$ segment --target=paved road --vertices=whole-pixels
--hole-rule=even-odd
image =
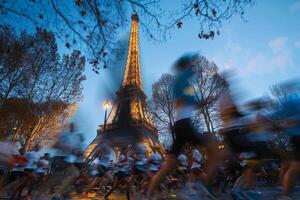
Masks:
[[[260,193],[261,194],[257,195],[257,198],[253,198],[249,198],[249,200],[271,200],[275,199],[274,200],[278,198],[278,196],[280,196],[282,189],[281,187],[267,187],[265,188],[259,189]],[[293,199],[298,200],[300,200],[300,186],[299,186],[295,188],[293,192]],[[248,194],[250,194],[249,196],[251,197],[251,193]],[[255,194],[254,196],[256,196]],[[247,196],[247,193],[246,194]]]
[[[163,200],[212,200],[205,193],[205,192],[200,189],[194,190],[188,190],[187,188],[183,188],[176,191],[174,191],[168,194],[159,193],[152,199]],[[265,187],[258,190],[260,191],[259,195],[253,196],[250,192],[244,194],[244,199],[242,200],[276,200],[276,199],[279,195],[281,191],[281,187]],[[95,194],[88,194],[88,197],[81,197],[77,195],[73,195],[73,199],[76,200],[103,200],[100,198],[95,198]],[[126,200],[126,195],[122,194],[115,193],[109,197],[109,200]],[[216,198],[219,200],[232,200],[231,195],[228,193],[222,194],[218,194],[220,195]],[[300,186],[299,186],[295,189],[294,193],[294,197],[293,195],[294,200],[300,200]],[[146,200],[146,198],[140,194],[136,194],[130,199],[133,200]],[[2,194],[4,194],[3,190],[0,190],[0,200],[3,199],[9,199]],[[50,198],[44,198],[42,199],[38,199],[41,200],[50,200]]]
[[[162,194],[158,194],[152,199],[163,200],[212,200],[203,192],[194,190],[190,191],[185,188],[168,195]],[[250,192],[248,193],[244,193],[244,199],[242,200],[276,200],[279,195],[280,195],[281,189],[280,187],[269,187],[265,188],[262,188],[259,190],[260,192],[258,196],[253,196]],[[222,200],[233,200],[228,192],[223,194],[219,194],[219,196],[215,199]],[[126,200],[125,196],[121,194],[115,194],[108,199],[110,200]],[[300,200],[300,187],[299,187],[295,190],[294,195],[294,200]],[[146,200],[146,198],[140,195],[136,195],[136,196],[131,199],[133,200]],[[76,197],[78,198],[73,198],[76,199],[81,200],[85,200],[88,198],[82,198]],[[89,199],[94,199],[91,193],[91,195]]]
[[[152,199],[163,200],[212,200],[212,198],[209,198],[203,191],[199,190],[191,190],[191,191],[186,188],[177,191],[175,191],[171,194],[168,195],[164,194],[158,194]],[[280,194],[281,190],[281,187],[266,187],[258,189],[259,193],[259,195],[254,195],[250,192],[246,193],[243,194],[244,199],[242,200],[276,200]],[[217,200],[233,200],[230,194],[228,193],[223,193],[218,195]],[[110,200],[126,200],[126,196],[119,194],[115,194],[108,199]],[[295,190],[293,194],[293,199],[296,200],[300,200],[300,186],[298,186]],[[131,199],[135,200],[146,200],[146,198],[140,195],[137,195]],[[85,200],[88,198],[73,198],[76,199],[81,200]],[[94,199],[92,196],[88,199]]]

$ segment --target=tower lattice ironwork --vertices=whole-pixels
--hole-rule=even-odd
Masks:
[[[129,144],[133,144],[137,142],[144,142],[149,152],[153,151],[160,152],[164,151],[162,146],[158,140],[158,133],[154,126],[149,112],[147,108],[146,96],[143,90],[141,75],[138,29],[138,25],[139,19],[137,14],[133,14],[131,18],[132,20],[127,60],[121,85],[118,91],[116,92],[117,98],[114,104],[110,115],[105,126],[102,124],[97,132],[97,136],[89,146],[86,152],[86,156],[92,160],[97,154],[96,148],[103,142],[108,143],[116,150],[122,151],[127,148]]]

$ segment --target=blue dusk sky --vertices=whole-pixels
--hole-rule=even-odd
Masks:
[[[243,20],[239,16],[235,16],[228,21],[224,22],[220,30],[221,35],[212,40],[200,40],[197,36],[199,30],[195,22],[191,21],[184,22],[183,27],[172,32],[172,37],[165,42],[161,43],[156,43],[149,40],[140,30],[140,47],[141,65],[143,85],[146,95],[151,99],[151,85],[158,80],[162,73],[166,73],[171,72],[171,65],[179,56],[187,52],[199,52],[204,56],[216,63],[220,70],[232,69],[237,72],[238,78],[239,90],[242,90],[244,101],[261,96],[268,91],[269,86],[282,81],[300,76],[300,0],[257,0],[254,6],[247,9]],[[104,111],[102,104],[107,97],[105,90],[110,83],[108,79],[108,72],[102,70],[99,75],[95,74],[88,65],[86,72],[87,79],[84,84],[83,99],[79,105],[77,114],[74,118],[78,124],[80,131],[86,135],[86,142],[89,143],[96,135],[96,131],[99,125],[103,123],[104,115]],[[123,66],[118,66],[120,75],[123,73]],[[164,0],[165,7],[172,0]],[[129,37],[130,26],[128,26],[128,34],[125,36]]]

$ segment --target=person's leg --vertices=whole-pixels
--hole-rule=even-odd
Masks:
[[[35,185],[39,184],[37,183],[38,181],[38,175],[33,172],[29,174],[28,177],[26,185],[28,187],[27,198],[31,199],[32,192],[35,186]]]
[[[252,161],[247,162],[247,166],[245,170],[243,171],[243,175],[244,177],[242,185],[244,188],[245,189],[253,189],[255,187],[257,178],[256,176],[256,172],[258,168],[260,165],[258,161],[254,161],[250,160]]]
[[[61,195],[65,192],[66,188],[72,184],[80,174],[80,170],[79,172],[78,168],[71,164],[71,165],[68,166],[65,171],[63,180],[60,182],[62,183],[57,186],[59,187],[56,187],[55,194],[57,195]]]
[[[279,173],[279,182],[282,183],[283,183],[284,177],[286,173],[289,168],[290,164],[290,162],[285,161],[281,161]]]
[[[23,178],[23,177],[16,180],[15,181],[10,183],[8,187],[7,187],[9,191],[9,196],[14,197],[18,194],[19,187],[23,184],[24,180]]]
[[[251,167],[249,167],[245,172],[245,185],[246,189],[253,189],[255,187],[256,181],[256,177],[255,170],[256,172],[255,168]]]
[[[195,171],[196,171],[196,169],[192,169],[189,176],[189,182],[192,184],[191,187],[195,186],[195,185],[197,174]]]
[[[173,171],[176,167],[177,163],[178,162],[177,157],[180,153],[183,146],[188,142],[193,142],[193,138],[195,138],[194,130],[192,126],[191,119],[187,118],[175,122],[174,127],[175,139],[171,148],[169,155],[168,155],[166,160],[160,169],[152,179],[149,186],[147,194],[149,198],[154,192],[169,172]]]
[[[117,176],[115,176],[113,180],[112,186],[107,193],[106,193],[104,197],[105,197],[105,200],[107,198],[113,193],[114,189],[118,187],[120,183],[119,184],[120,180],[119,182],[120,178]]]
[[[245,180],[245,176],[243,173],[241,176],[237,178],[235,182],[233,187],[233,191],[237,191],[240,190],[245,187],[244,182],[245,184],[244,178]]]
[[[167,159],[161,168],[155,175],[152,179],[149,186],[148,191],[148,196],[151,196],[154,192],[155,190],[162,181],[166,176],[168,173],[175,169],[176,166],[178,161],[177,162],[177,157],[174,155],[168,155]]]
[[[289,168],[285,174],[283,178],[283,195],[288,196],[290,195],[290,193],[294,186],[298,176],[300,173],[300,161],[292,161]]]
[[[131,182],[129,177],[126,177],[124,180],[126,188],[125,186],[125,188],[126,196],[127,200],[130,200],[131,184]]]
[[[147,184],[148,177],[145,171],[142,175],[142,179],[140,185],[140,191],[138,192],[143,192],[144,191]]]
[[[58,182],[59,183],[62,179],[62,177],[64,177],[63,173],[63,169],[59,169],[62,171],[56,170],[53,174],[49,174],[46,178],[43,183],[40,184],[37,188],[35,192],[37,199],[42,198],[41,196],[47,195],[48,193],[53,192],[54,189]]]
[[[291,138],[291,142],[293,146],[293,160],[291,161],[289,166],[283,178],[283,195],[285,196],[289,196],[291,192],[291,191],[296,183],[297,177],[299,176],[300,172],[300,136],[296,136]]]
[[[189,193],[193,192],[193,184],[192,180],[194,180],[190,177],[194,176],[191,172],[187,172],[185,179],[186,185],[186,186],[188,189]]]
[[[208,157],[210,159],[208,159],[206,164],[204,168],[204,172],[206,172],[202,174],[202,179],[206,184],[210,184],[211,180],[215,177],[215,174],[217,170],[217,168],[225,159],[231,155],[231,153],[229,149],[227,148],[220,150],[217,148],[217,143],[213,141],[212,141],[205,145],[206,149],[207,147]]]
[[[113,175],[109,172],[108,172],[104,174],[103,179],[103,184],[106,185],[112,185],[114,180],[114,179]]]

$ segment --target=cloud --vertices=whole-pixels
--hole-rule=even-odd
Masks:
[[[245,76],[267,75],[279,70],[284,73],[294,66],[293,57],[293,53],[287,42],[288,39],[285,37],[279,37],[272,40],[265,45],[266,50],[260,51],[243,46],[237,42],[229,41],[225,46],[226,54],[214,54],[213,59],[217,64],[221,70],[225,70],[230,69],[237,70],[240,75]]]
[[[278,52],[283,51],[286,45],[288,39],[285,37],[277,37],[279,38],[275,38],[274,40],[271,40],[268,44],[271,49],[273,53],[280,53]]]
[[[268,60],[265,55],[260,53],[256,53],[249,56],[247,60],[245,60],[244,73],[245,74],[253,73],[257,73],[259,69],[259,71],[266,69],[266,68],[268,65]]]
[[[273,53],[268,59],[269,59],[270,64],[280,68],[283,68],[287,66],[293,66],[292,53],[287,43],[288,39],[287,37],[278,37],[268,43],[268,45]]]
[[[289,9],[290,9],[290,11],[294,13],[300,11],[300,1],[297,1],[295,2],[291,5]]]
[[[294,41],[294,45],[295,47],[300,49],[300,40],[295,42]]]
[[[246,55],[245,50],[241,45],[237,43],[230,40],[225,43],[225,48],[227,53],[228,53],[226,57],[228,58],[224,63],[224,54],[218,55],[214,58],[218,61],[216,62],[222,63],[221,68],[222,70],[226,70],[234,68],[238,68],[239,64],[237,61],[236,56],[238,55],[242,57]]]
[[[274,65],[278,67],[283,68],[287,66],[292,66],[294,64],[292,58],[291,51],[287,50],[286,50],[281,53],[277,55],[271,60]]]

